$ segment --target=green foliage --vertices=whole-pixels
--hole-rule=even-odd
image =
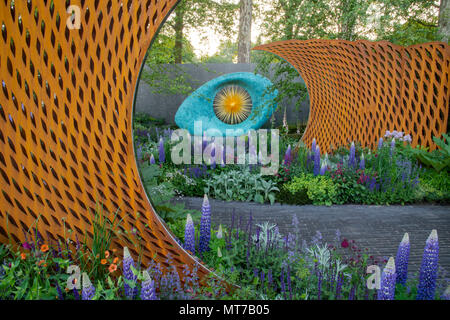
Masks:
[[[338,194],[337,189],[333,182],[331,178],[324,176],[314,176],[310,174],[302,174],[302,175],[294,177],[291,182],[284,185],[287,191],[289,191],[292,195],[296,194],[300,194],[300,195],[306,191],[307,197],[311,200],[313,204],[318,205],[325,205],[329,206],[333,204],[338,202],[337,198]],[[299,198],[301,202],[304,196]]]
[[[275,201],[275,194],[280,190],[276,187],[276,183],[270,180],[265,180],[260,173],[251,173],[248,168],[241,171],[237,170],[233,170],[214,175],[206,181],[205,193],[219,199],[227,201],[237,200],[238,201],[253,201],[263,203],[269,201],[272,205]]]
[[[88,275],[98,279],[106,275],[107,271],[101,263],[101,259],[105,259],[105,252],[110,249],[113,239],[119,237],[119,232],[118,228],[123,221],[118,219],[118,210],[109,218],[101,205],[97,205],[96,211],[92,215],[92,231],[93,237],[92,242],[88,243],[86,236],[82,245],[76,253],[79,263],[80,268],[89,269]]]
[[[164,181],[165,173],[158,165],[152,165],[145,163],[140,167],[141,175],[146,191],[151,201],[159,216],[166,222],[174,224],[180,219],[185,219],[188,213],[194,216],[198,216],[198,211],[185,209],[184,204],[172,204],[171,201],[175,196],[176,189],[172,183],[168,181]]]
[[[136,126],[139,125],[141,129],[144,129],[155,126],[160,126],[165,124],[165,121],[162,119],[157,119],[152,117],[146,113],[141,112],[139,113],[135,113],[133,119],[134,125],[135,125],[135,129],[139,129]]]
[[[377,40],[387,40],[397,44],[406,46],[426,42],[439,40],[437,24],[438,18],[436,7],[436,1],[432,0],[379,0],[374,3],[379,3],[379,12],[381,13],[376,21],[375,27],[375,31],[377,35]]]
[[[432,169],[428,169],[421,176],[420,186],[419,184],[418,199],[422,198],[423,202],[432,202],[444,204],[450,204],[450,176],[449,172],[445,170],[437,172]]]
[[[443,134],[443,139],[439,139],[438,137],[433,137],[433,141],[441,148],[435,150],[431,152],[428,152],[428,148],[425,148],[421,146],[417,146],[416,148],[409,147],[407,151],[413,155],[423,164],[428,167],[432,167],[438,172],[450,168],[450,140],[448,134]]]

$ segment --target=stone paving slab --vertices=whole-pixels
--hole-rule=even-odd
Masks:
[[[230,226],[234,211],[236,221],[243,220],[244,227],[251,212],[254,223],[261,223],[267,221],[277,224],[281,233],[286,234],[293,231],[292,218],[296,215],[300,225],[300,233],[303,239],[310,241],[317,231],[321,232],[325,241],[332,242],[335,237],[336,230],[339,229],[343,238],[356,241],[359,247],[368,248],[370,253],[375,256],[387,257],[396,255],[398,246],[405,232],[408,232],[411,244],[409,271],[413,274],[419,270],[426,240],[433,228],[437,230],[440,248],[440,265],[446,272],[439,277],[450,278],[450,206],[421,205],[389,206],[339,205],[329,207],[308,205],[300,206],[274,204],[273,206],[254,203],[240,202],[227,202],[210,199],[212,222],[217,225],[222,224]],[[185,203],[188,209],[201,209],[202,198],[183,198],[175,201]]]

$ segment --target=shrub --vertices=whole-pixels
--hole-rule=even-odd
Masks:
[[[314,176],[310,174],[303,174],[294,178],[291,182],[285,185],[286,189],[293,195],[297,193],[301,195],[305,190],[308,197],[314,205],[327,205],[329,206],[338,201],[337,196],[338,196],[337,189],[332,180],[332,179],[326,176]],[[298,199],[302,201],[303,197]]]

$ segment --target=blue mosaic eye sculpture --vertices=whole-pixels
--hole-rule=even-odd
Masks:
[[[271,94],[265,94],[266,89],[273,84],[268,79],[256,74],[245,72],[238,72],[224,75],[209,81],[194,92],[181,104],[175,116],[175,122],[180,128],[187,129],[192,135],[197,134],[202,134],[207,130],[207,135],[214,136],[220,135],[239,136],[246,134],[251,129],[256,130],[260,128],[272,115],[276,108],[276,104],[273,104],[273,99],[278,95],[277,91]],[[202,131],[194,131],[194,122],[201,121]]]

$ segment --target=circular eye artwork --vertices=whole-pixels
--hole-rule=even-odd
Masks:
[[[193,135],[202,135],[205,131],[208,136],[240,136],[246,134],[250,130],[257,130],[269,119],[276,108],[273,99],[277,96],[277,92],[269,94],[265,92],[268,87],[272,85],[269,79],[252,73],[244,72],[225,74],[206,83],[190,95],[180,106],[175,116],[175,122],[181,128],[186,129]]]

